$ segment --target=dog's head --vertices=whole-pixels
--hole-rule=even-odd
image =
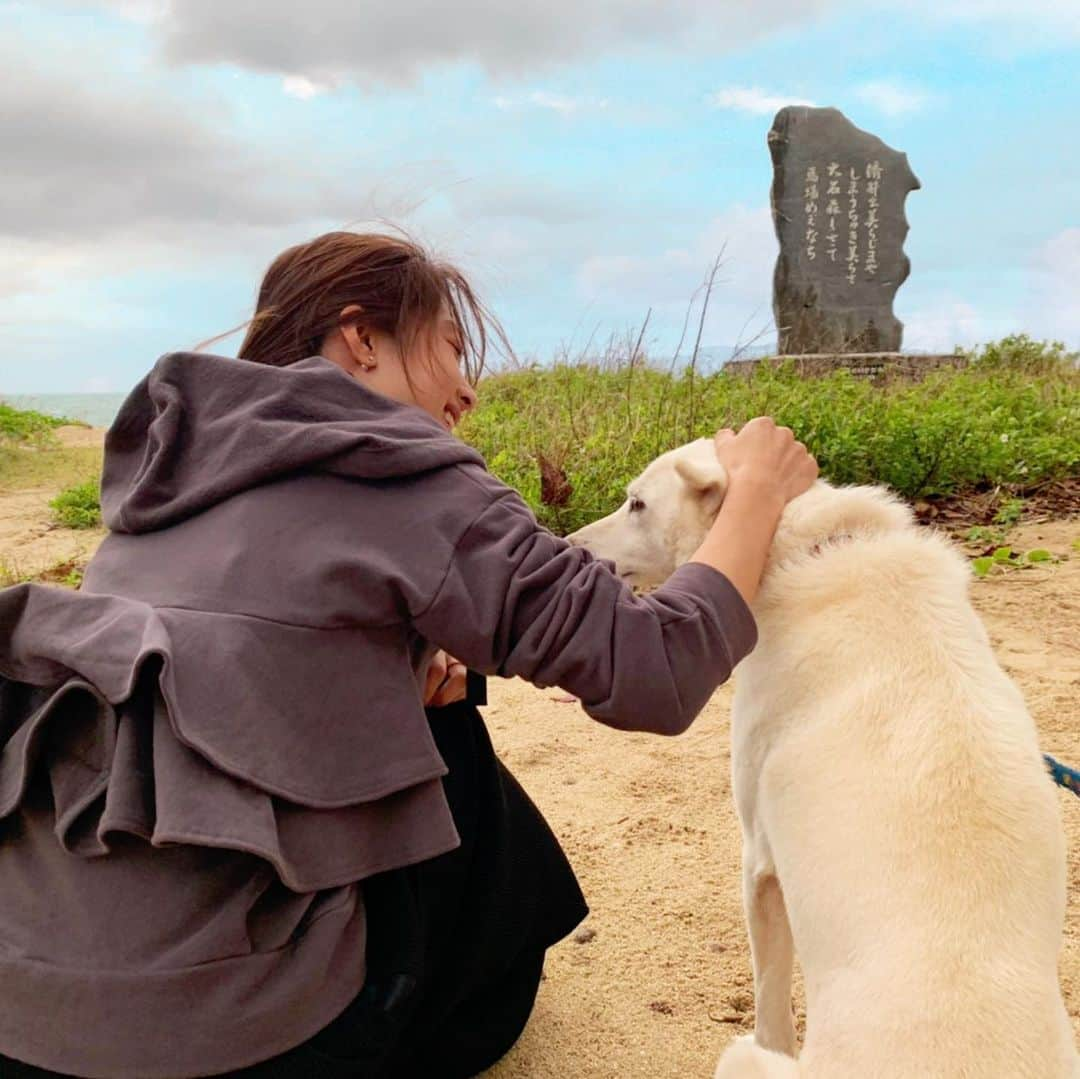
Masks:
[[[705,537],[723,501],[727,480],[723,467],[717,459],[712,439],[702,438],[659,456],[627,488],[627,499],[615,512],[567,536],[571,543],[586,547],[599,557],[615,561],[617,572],[635,587],[648,588],[661,584],[678,566],[689,559]]]
[[[715,519],[727,490],[727,476],[716,456],[713,440],[704,438],[662,454],[627,486],[627,499],[615,512],[571,534],[568,539],[615,563],[617,572],[635,587],[650,588],[660,584],[697,550]],[[769,558],[770,568],[804,555],[808,557],[834,541],[910,526],[912,513],[901,501],[881,487],[834,487],[820,480],[811,489],[788,504],[779,523]]]

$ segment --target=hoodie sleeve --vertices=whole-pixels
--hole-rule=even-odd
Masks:
[[[702,563],[689,563],[676,570],[660,589],[639,598],[613,571],[613,565],[543,529],[518,494],[508,491],[487,505],[457,543],[436,594],[412,622],[423,636],[479,672],[520,677],[541,686],[557,685],[579,697],[589,716],[616,728],[678,735],[688,727],[715,690],[756,643],[756,626],[747,605],[726,577]]]

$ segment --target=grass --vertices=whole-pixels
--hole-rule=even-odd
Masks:
[[[462,437],[482,452],[493,472],[522,493],[545,525],[562,534],[615,509],[624,500],[626,483],[662,451],[762,413],[792,427],[818,457],[824,475],[837,482],[883,482],[912,500],[940,494],[995,490],[1003,492],[994,523],[972,529],[966,536],[992,559],[1024,511],[1023,494],[1053,479],[1080,475],[1080,369],[1077,356],[1058,344],[1017,336],[973,352],[967,369],[938,371],[922,383],[876,387],[843,371],[821,379],[802,379],[791,370],[762,367],[752,376],[659,368],[640,357],[640,341],[628,343],[625,356],[612,349],[602,363],[567,362],[522,367],[487,377],[481,385],[480,407],[461,424]],[[69,527],[93,527],[100,523],[97,486],[102,464],[101,449],[61,446],[51,432],[64,421],[0,405],[0,490],[48,489],[62,492],[52,503],[61,523]],[[978,568],[996,573],[1018,565],[1013,552]],[[61,565],[46,571],[46,579],[67,583],[78,567]],[[15,567],[0,563],[0,584],[22,579]]]
[[[82,447],[64,447],[55,439],[55,429],[62,426],[88,426],[82,422],[63,417],[56,417],[31,410],[18,410],[0,400],[0,489],[18,490],[39,487],[60,487],[101,474],[102,454],[101,449]]]
[[[81,482],[100,475],[103,456],[101,448],[92,447],[65,447],[55,443],[37,448],[27,446],[5,447],[0,444],[0,490],[23,490],[41,487],[57,489]]]
[[[39,487],[63,487],[75,482],[81,482],[101,474],[102,454],[101,449],[82,447],[63,447],[54,436],[55,429],[62,426],[88,426],[82,422],[64,417],[55,417],[37,411],[17,409],[0,401],[0,489],[18,490]]]
[[[966,369],[937,371],[922,382],[876,387],[843,371],[822,378],[802,379],[792,369],[761,367],[751,376],[658,369],[635,356],[633,362],[609,356],[604,364],[562,363],[546,369],[538,365],[488,377],[481,386],[481,406],[462,424],[462,437],[481,451],[495,474],[522,493],[545,525],[563,534],[615,509],[625,498],[625,484],[659,453],[724,426],[736,426],[756,415],[769,414],[792,428],[817,456],[825,476],[838,483],[884,483],[910,499],[1001,487],[1015,499],[1041,483],[1080,473],[1080,358],[1060,344],[1016,336],[974,352]],[[540,460],[549,474],[560,476],[557,498],[542,489]]]
[[[50,441],[54,429],[60,426],[77,422],[63,418],[55,417],[31,410],[19,410],[0,401],[0,446],[23,445],[40,445]]]
[[[77,560],[62,560],[34,573],[24,573],[15,563],[0,558],[0,588],[28,582],[39,583],[51,583],[77,589],[83,580],[84,564]]]
[[[50,503],[57,523],[64,527],[87,528],[99,526],[98,487],[103,455],[100,448],[62,446],[54,435],[56,427],[71,425],[87,426],[76,421],[29,410],[19,410],[0,402],[0,490],[19,491],[30,489],[61,490]],[[38,572],[26,573],[12,558],[0,558],[0,588],[26,581],[48,582],[77,588],[81,582],[83,569],[79,561],[63,560]]]

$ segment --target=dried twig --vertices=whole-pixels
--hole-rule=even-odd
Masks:
[[[681,334],[668,369],[668,379],[662,383],[657,405],[653,457],[661,453],[661,433],[665,400],[668,387],[674,379],[675,368],[685,340],[693,307],[698,295],[705,285],[700,285],[692,294],[688,303]]]
[[[627,376],[626,394],[627,430],[628,436],[625,442],[626,456],[628,457],[635,433],[633,429],[632,418],[632,399],[631,388],[637,359],[639,355],[646,330],[650,320],[652,311],[651,306],[647,311],[645,318],[642,324],[629,359],[629,370]]]
[[[727,246],[725,241],[717,255],[706,282],[705,291],[693,353],[691,358],[689,382],[690,406],[690,420],[687,438],[692,438],[695,424],[696,399],[695,394],[695,376],[697,359],[708,307],[715,280],[716,275],[721,265]]]

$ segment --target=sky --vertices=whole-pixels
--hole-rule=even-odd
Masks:
[[[708,267],[724,252],[701,341],[714,347],[774,340],[770,291],[777,246],[768,206],[772,169],[765,139],[776,111],[788,103],[833,106],[907,156],[923,187],[906,200],[912,273],[894,300],[908,350],[947,351],[1021,331],[1080,347],[1080,0],[519,0],[515,3],[341,0],[0,0],[0,393],[127,391],[163,353],[193,346],[250,318],[261,274],[280,250],[331,229],[399,226],[466,270],[524,359],[577,355],[635,332],[650,311],[645,344],[655,356],[671,355]],[[240,335],[213,346],[234,355]]]

